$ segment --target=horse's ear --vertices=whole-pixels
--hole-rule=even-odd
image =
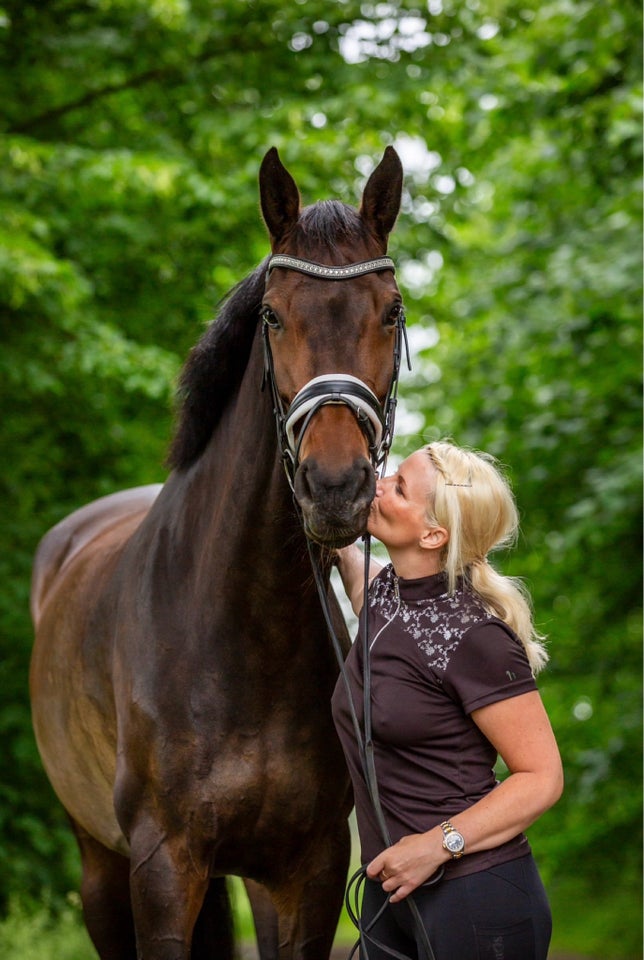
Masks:
[[[300,194],[293,178],[281,162],[277,149],[272,146],[263,159],[259,173],[260,196],[262,213],[273,244],[281,239],[296,222],[300,211]]]
[[[372,232],[385,242],[393,227],[400,208],[403,177],[402,165],[398,155],[392,146],[388,146],[380,163],[371,174],[363,192],[360,213]]]

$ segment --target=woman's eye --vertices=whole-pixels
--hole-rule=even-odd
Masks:
[[[277,329],[280,325],[279,319],[273,310],[267,306],[262,307],[260,315],[262,322],[272,329]]]

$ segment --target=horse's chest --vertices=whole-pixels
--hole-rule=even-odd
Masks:
[[[284,738],[266,736],[251,740],[239,740],[219,750],[201,769],[197,768],[184,798],[188,822],[196,823],[201,837],[211,837],[217,849],[216,863],[223,870],[239,870],[239,863],[245,863],[249,872],[255,870],[255,857],[263,858],[261,851],[281,845],[297,850],[322,822],[336,815],[341,802],[338,790],[342,778],[329,776],[328,759],[310,744],[285,743]],[[336,771],[342,759],[335,757]]]
[[[326,796],[337,792],[332,783],[343,779],[337,775],[343,764],[337,739],[329,722],[313,724],[300,721],[299,726],[292,719],[289,723],[267,720],[255,728],[239,723],[236,730],[229,730],[224,734],[163,737],[148,745],[150,762],[148,785],[152,779],[161,805],[167,805],[167,818],[199,824],[199,831],[205,835],[245,838],[251,828],[255,840],[260,836],[278,836],[295,825],[304,832],[314,824],[328,800]]]
[[[214,758],[204,786],[211,797],[217,801],[220,816],[227,810],[233,820],[241,809],[252,810],[260,817],[270,811],[273,819],[278,819],[282,810],[297,807],[303,816],[311,805],[319,789],[321,774],[319,758],[312,750],[282,742],[272,742],[263,738],[250,743],[239,743],[235,749],[229,745]]]
[[[220,869],[256,875],[267,856],[260,853],[285,843],[297,851],[326,822],[336,820],[347,790],[343,758],[333,726],[329,704],[334,676],[320,664],[314,679],[305,674],[296,685],[288,676],[264,678],[264,683],[249,684],[247,677],[237,677],[231,668],[217,671],[202,666],[197,683],[193,675],[183,699],[149,695],[145,687],[134,688],[134,697],[125,699],[128,733],[122,756],[133,775],[123,777],[122,806],[134,814],[151,796],[163,831],[169,834],[186,831],[215,850]],[[175,685],[180,682],[183,664],[177,663],[171,673]]]

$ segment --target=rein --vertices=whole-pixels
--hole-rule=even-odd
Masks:
[[[308,552],[321,605],[338,664],[340,675],[348,701],[351,719],[358,748],[366,786],[385,847],[390,847],[392,842],[380,800],[375,765],[375,758],[372,728],[371,666],[368,621],[368,597],[371,537],[368,533],[363,536],[364,549],[364,601],[360,616],[363,644],[363,729],[361,729],[350,688],[343,651],[333,625],[325,584],[318,555],[314,552],[312,542],[307,538]],[[367,927],[363,926],[358,902],[360,892],[366,880],[366,867],[360,867],[349,880],[345,897],[345,905],[350,918],[359,932],[359,936],[349,955],[350,960],[361,945],[365,960],[368,960],[367,941],[397,960],[411,960],[371,936],[369,932],[380,918],[389,903],[388,896]],[[410,911],[427,960],[437,960],[412,892],[405,900]],[[441,880],[444,874],[442,865],[437,872],[421,886],[426,887],[433,886]],[[353,893],[355,903],[350,902]]]
[[[368,442],[370,457],[374,471],[383,471],[393,438],[396,404],[403,343],[405,347],[407,364],[411,371],[411,364],[404,313],[402,310],[396,322],[392,375],[384,405],[364,382],[348,374],[331,373],[316,377],[304,385],[287,408],[283,404],[275,378],[274,365],[267,322],[263,320],[264,370],[262,389],[267,381],[270,386],[279,444],[286,475],[290,486],[293,490],[304,435],[314,416],[324,405],[335,404],[347,406],[353,413]],[[395,269],[394,261],[388,256],[339,267],[325,265],[286,255],[274,255],[268,260],[267,279],[274,268],[279,267],[292,270],[326,280],[346,280],[374,272]],[[299,432],[296,440],[296,428]]]
[[[403,311],[396,322],[392,379],[383,405],[371,389],[357,378],[346,374],[326,374],[312,379],[298,392],[286,411],[276,384],[267,322],[262,323],[265,361],[262,388],[268,380],[271,389],[279,444],[287,478],[292,491],[303,437],[313,417],[322,406],[329,404],[343,404],[351,409],[367,439],[373,468],[384,472],[386,460],[392,442],[402,348],[404,342],[408,369],[411,363]],[[360,725],[354,705],[341,646],[334,628],[319,557],[308,537],[307,544],[311,565],[328,631],[331,638],[348,702],[366,784],[385,846],[391,846],[391,840],[379,796],[376,773],[371,715],[371,681],[368,618],[368,597],[370,554],[370,537],[365,533],[364,601],[361,613],[363,644],[363,731]],[[267,279],[273,268],[280,267],[323,279],[342,280],[395,268],[393,259],[385,257],[339,267],[324,265],[285,255],[273,255],[268,262]],[[350,955],[350,960],[361,944],[365,959],[368,960],[366,941],[370,942],[397,960],[410,960],[371,937],[369,932],[389,903],[388,897],[367,928],[363,927],[357,902],[361,885],[366,881],[366,868],[362,867],[349,881],[346,896],[347,911],[361,934]],[[416,903],[411,895],[406,898],[427,960],[436,960]],[[439,881],[444,873],[442,868],[423,886],[430,886]],[[356,904],[352,907],[350,897],[354,885]],[[299,438],[295,440],[295,428],[300,426]]]

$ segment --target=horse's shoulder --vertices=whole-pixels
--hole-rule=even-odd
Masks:
[[[162,488],[162,484],[152,484],[117,492],[95,500],[74,511],[49,530],[39,543],[34,560],[31,595],[32,618],[36,624],[47,592],[57,574],[76,556],[84,549],[116,526],[136,520],[142,521]]]

